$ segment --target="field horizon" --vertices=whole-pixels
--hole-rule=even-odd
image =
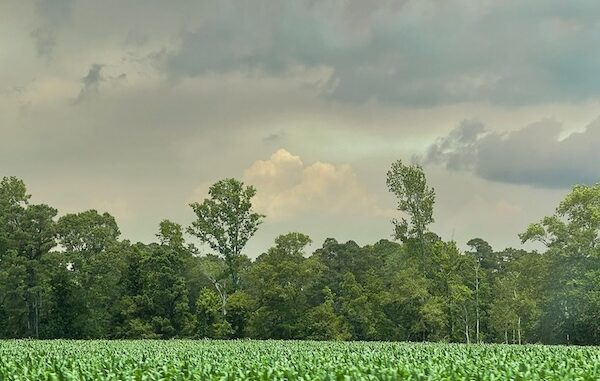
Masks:
[[[177,340],[20,340],[0,341],[0,377],[6,380],[33,379],[40,380],[180,380],[345,380],[424,380],[435,379],[472,380],[593,380],[600,376],[600,349],[596,347],[574,347],[533,345],[410,343],[372,342],[334,342],[289,340]]]

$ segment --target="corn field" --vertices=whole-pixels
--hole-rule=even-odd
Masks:
[[[151,341],[46,341],[18,340],[0,342],[0,380],[258,380],[596,380],[600,378],[600,347],[582,347],[435,344],[285,341]]]

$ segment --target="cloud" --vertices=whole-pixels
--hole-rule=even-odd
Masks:
[[[263,138],[263,142],[268,143],[274,144],[279,142],[285,139],[286,133],[283,129],[279,131],[270,133]]]
[[[428,163],[443,164],[450,170],[468,169],[472,169],[477,160],[478,150],[478,144],[485,133],[485,128],[483,124],[477,121],[471,120],[465,120],[455,129],[450,132],[448,136],[437,139],[436,144],[430,146],[424,160]]]
[[[75,101],[76,104],[88,98],[93,95],[97,94],[99,87],[100,83],[104,80],[102,74],[102,70],[104,65],[98,64],[92,64],[89,69],[87,75],[81,79],[82,86],[78,96]]]
[[[384,212],[379,206],[376,198],[361,185],[351,166],[347,165],[337,165],[318,161],[309,165],[304,164],[299,156],[293,155],[284,149],[279,149],[267,160],[258,160],[244,171],[244,181],[257,187],[257,195],[255,201],[256,208],[267,215],[270,220],[286,220],[308,214],[315,216],[366,215],[370,216],[377,215],[383,216]]]
[[[34,41],[36,49],[38,55],[47,59],[51,59],[52,52],[56,44],[56,37],[55,32],[51,29],[38,28],[31,32],[31,36]]]
[[[590,15],[600,13],[600,3],[589,2],[578,7],[568,7],[558,0],[550,0],[532,10],[526,3],[511,2],[429,1],[327,1],[287,2],[262,0],[246,5],[230,1],[221,1],[218,6],[205,10],[210,16],[196,28],[182,33],[180,49],[171,55],[165,68],[171,77],[200,76],[210,73],[243,72],[252,75],[282,75],[295,66],[332,68],[331,89],[323,92],[324,96],[347,102],[363,102],[371,100],[395,104],[423,106],[472,101],[487,101],[511,105],[525,103],[583,100],[600,96],[600,79],[596,74],[600,53],[591,48],[600,34],[600,27]]]
[[[600,62],[600,51],[592,48],[600,35],[600,26],[592,16],[600,12],[600,2],[565,3],[559,0],[547,0],[533,8],[524,2],[504,1],[473,2],[466,0],[387,0],[374,2],[355,0],[316,0],[294,1],[258,0],[249,3],[227,0],[216,2],[196,1],[178,1],[171,8],[160,2],[146,2],[142,7],[136,2],[119,3],[118,7],[74,0],[37,1],[29,11],[26,36],[30,36],[39,55],[49,59],[58,45],[69,63],[112,62],[104,56],[114,55],[115,60],[148,60],[161,69],[161,74],[170,79],[240,73],[248,77],[285,77],[298,68],[304,69],[327,68],[332,73],[325,83],[315,85],[323,98],[350,103],[378,102],[385,104],[420,107],[469,102],[485,102],[507,105],[589,100],[600,96],[600,77],[595,74]],[[98,25],[98,18],[107,22]]]
[[[65,22],[70,16],[71,11],[75,1],[73,0],[54,0],[50,1],[44,0],[36,0],[35,7],[37,13],[44,23],[55,26]]]
[[[552,120],[543,120],[520,129],[504,133],[489,131],[480,122],[464,121],[446,136],[438,139],[428,150],[423,159],[425,163],[442,165],[452,171],[462,170],[471,171],[484,179],[515,184],[523,184],[541,187],[549,187],[568,188],[575,184],[592,184],[600,181],[600,168],[597,164],[600,160],[600,118],[588,125],[583,132],[575,132],[562,139],[563,129],[561,124]]]
[[[53,0],[51,1],[39,0],[35,2],[35,9],[41,25],[32,31],[30,35],[34,42],[38,55],[44,57],[49,61],[52,57],[53,51],[57,43],[57,30],[69,20],[74,1],[72,0]]]
[[[280,232],[299,230],[310,234],[316,242],[329,236],[368,243],[391,235],[390,217],[377,205],[396,205],[385,187],[385,172],[396,158],[407,160],[416,153],[425,153],[435,137],[447,134],[449,126],[468,116],[485,122],[485,127],[472,119],[445,144],[432,148],[426,175],[438,192],[436,215],[440,233],[448,238],[455,227],[457,237],[468,239],[479,233],[495,238],[498,245],[518,243],[516,234],[529,222],[550,213],[566,191],[557,184],[592,179],[597,153],[569,148],[564,134],[597,116],[600,89],[597,15],[600,3],[549,0],[532,7],[523,2],[451,0],[384,0],[375,2],[352,0],[253,1],[249,4],[232,1],[117,2],[26,0],[0,3],[0,78],[0,172],[24,177],[36,199],[68,212],[103,206],[94,200],[126,200],[132,218],[123,219],[124,237],[152,241],[157,224],[164,216],[186,224],[194,216],[187,204],[191,191],[200,184],[197,201],[214,181],[227,177],[243,178],[244,169],[261,157],[266,163],[279,146],[300,155],[300,165],[293,160],[276,162],[279,169],[285,163],[287,170],[254,174],[262,204],[269,217],[252,243],[259,254]],[[513,149],[507,132],[546,116],[565,122],[555,133],[547,126],[531,138],[509,135],[527,146],[518,150],[527,154],[543,146],[558,154],[563,164],[551,164],[554,153],[541,160],[522,158],[524,174],[516,172],[518,153],[495,152]],[[499,199],[523,208],[522,217],[506,214],[504,219],[491,218]],[[586,132],[576,146],[598,143],[598,136]],[[485,208],[468,202],[477,195],[484,197]],[[450,223],[454,215],[463,215],[460,223]],[[542,184],[532,188],[510,184]],[[460,232],[468,222],[469,232]]]

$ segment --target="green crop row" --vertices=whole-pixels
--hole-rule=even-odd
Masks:
[[[600,379],[600,347],[586,347],[432,344],[364,342],[254,341],[186,341],[182,340],[162,341],[44,341],[18,340],[0,342],[0,381],[9,380],[207,380],[596,380]]]

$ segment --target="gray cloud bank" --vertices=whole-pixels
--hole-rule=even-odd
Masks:
[[[86,37],[86,42],[103,41],[114,33],[121,33],[120,41],[130,49],[156,44],[146,58],[154,60],[168,78],[197,77],[213,74],[241,73],[258,76],[284,76],[298,69],[328,69],[330,74],[319,86],[323,96],[339,101],[356,103],[375,101],[408,107],[482,101],[506,105],[588,100],[600,95],[600,77],[596,74],[600,59],[600,50],[592,48],[600,36],[600,26],[594,16],[600,13],[600,2],[548,0],[534,4],[515,0],[474,2],[469,0],[390,0],[374,2],[359,0],[286,0],[223,1],[119,2],[94,3],[71,0],[39,1],[35,3],[29,34],[38,55],[50,60],[56,50],[62,50],[80,34]],[[100,26],[95,20],[105,20]]]
[[[568,6],[564,1],[552,0],[532,4],[518,1],[397,1],[375,2],[347,1],[281,1],[261,0],[247,3],[223,1],[208,10],[209,15],[200,26],[183,34],[180,48],[167,60],[166,69],[170,76],[189,76],[236,71],[277,75],[298,66],[309,67],[327,67],[332,69],[326,94],[340,101],[361,102],[371,100],[407,105],[428,106],[453,102],[488,101],[503,104],[515,104],[581,100],[600,95],[600,77],[596,73],[600,58],[599,50],[590,48],[600,35],[600,26],[592,15],[600,13],[600,2],[577,2],[577,6]]]
[[[23,177],[37,201],[47,202],[65,213],[92,208],[116,214],[125,237],[152,241],[159,221],[166,217],[186,224],[193,215],[188,205],[191,192],[224,177],[242,177],[257,159],[277,174],[295,174],[293,179],[254,173],[248,180],[256,181],[273,223],[267,222],[248,251],[258,253],[272,244],[274,236],[287,230],[305,231],[319,241],[325,234],[366,243],[391,234],[388,215],[362,213],[395,205],[385,186],[385,173],[391,161],[421,153],[463,118],[476,118],[486,123],[469,122],[435,144],[427,158],[427,176],[439,192],[437,229],[448,238],[455,229],[459,242],[481,235],[500,245],[518,243],[516,221],[528,222],[550,213],[572,183],[597,181],[597,126],[566,138],[556,123],[509,133],[502,132],[548,116],[579,127],[600,113],[600,53],[598,49],[600,2],[547,0],[542,2],[447,0],[253,0],[249,2],[192,0],[142,1],[22,0],[0,4],[0,174]],[[271,156],[281,148],[301,158],[302,163]],[[348,208],[361,211],[359,217],[338,213]],[[323,206],[335,207],[334,213],[323,213]],[[293,170],[277,171],[291,163]]]
[[[78,96],[75,102],[77,103],[82,101],[89,97],[98,92],[99,86],[102,81],[103,81],[102,72],[103,65],[99,64],[92,64],[86,76],[81,79],[82,87]]]
[[[59,28],[68,22],[74,1],[72,0],[54,0],[50,1],[44,0],[37,0],[35,3],[35,9],[41,25],[32,31],[30,35],[34,42],[38,55],[44,57],[49,60],[52,56],[56,43],[56,33]]]
[[[423,159],[426,164],[440,164],[452,171],[462,170],[471,171],[484,179],[515,184],[524,184],[542,187],[569,187],[575,184],[593,184],[600,181],[600,118],[588,125],[584,131],[571,133],[566,138],[560,138],[563,131],[561,124],[552,120],[546,120],[535,123],[521,129],[503,133],[489,131],[482,123],[475,121],[464,121],[455,129],[432,145]]]

